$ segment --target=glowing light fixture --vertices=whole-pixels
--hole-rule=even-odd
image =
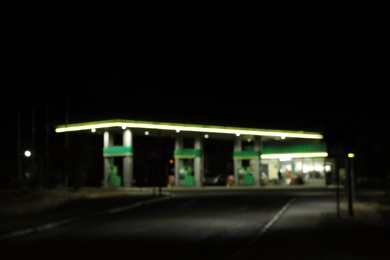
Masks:
[[[229,127],[205,125],[184,124],[180,124],[157,122],[151,122],[127,120],[109,120],[105,121],[101,121],[75,124],[60,125],[54,131],[58,133],[88,130],[95,128],[96,129],[102,129],[119,127],[164,130],[180,131],[209,133],[228,134],[233,134],[237,136],[242,135],[251,135],[258,136],[279,137],[284,136],[288,138],[322,139],[323,137],[321,134],[313,132],[295,131],[271,130],[251,128],[243,128]]]
[[[316,153],[299,153],[281,154],[263,154],[261,155],[261,159],[275,159],[286,160],[294,158],[301,158],[320,157],[326,157],[329,155],[325,152],[320,152]]]
[[[30,157],[32,155],[31,151],[27,150],[24,152],[25,157]]]
[[[291,161],[292,158],[289,156],[280,156],[278,159],[281,161]]]

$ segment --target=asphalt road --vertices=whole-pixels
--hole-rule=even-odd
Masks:
[[[78,204],[79,210],[84,210],[80,217],[69,217],[65,222],[51,222],[59,225],[50,225],[25,235],[3,238],[1,250],[7,258],[22,257],[58,258],[65,259],[75,256],[91,259],[105,255],[119,257],[124,255],[148,257],[168,257],[172,259],[209,259],[221,258],[230,259],[260,257],[264,259],[277,259],[281,257],[298,257],[302,259],[385,259],[388,254],[388,250],[385,245],[388,237],[388,228],[376,227],[344,217],[336,218],[337,206],[334,189],[311,189],[238,190],[216,189],[197,191],[170,190],[161,194],[121,197],[121,203],[115,202],[114,196],[109,200],[102,200],[104,207],[100,206],[87,214],[88,201]]]

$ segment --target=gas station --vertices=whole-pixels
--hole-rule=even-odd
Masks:
[[[104,187],[120,186],[125,187],[130,187],[134,185],[134,160],[138,155],[134,153],[133,140],[140,135],[155,137],[168,137],[173,139],[175,148],[172,152],[174,159],[174,176],[169,176],[168,183],[169,187],[201,187],[204,174],[204,160],[205,156],[204,145],[204,139],[220,139],[232,143],[233,147],[231,154],[233,161],[233,170],[229,177],[228,184],[236,186],[264,186],[262,179],[264,175],[269,180],[276,180],[280,179],[279,173],[282,172],[283,179],[287,180],[298,175],[323,179],[328,172],[333,170],[332,161],[327,159],[327,148],[320,133],[314,132],[263,129],[226,126],[200,125],[115,119],[62,125],[57,126],[55,130],[57,134],[79,131],[88,131],[92,134],[101,134],[103,139],[102,156],[102,162],[104,166],[104,176],[102,182]],[[114,163],[114,158],[122,158],[122,172],[118,172],[118,167]],[[115,142],[115,136],[119,136],[121,140],[120,144]],[[190,145],[183,140],[190,140]]]

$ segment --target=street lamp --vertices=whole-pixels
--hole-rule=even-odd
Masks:
[[[32,153],[33,152],[29,150],[25,150],[24,155],[27,158],[28,162],[26,167],[27,169],[25,173],[25,178],[28,179],[32,178],[31,180],[35,181],[39,181],[35,184],[38,184],[41,188],[43,184],[42,181],[43,183],[43,162],[40,157],[39,157]],[[39,164],[38,175],[36,175],[35,163],[38,162]],[[32,164],[31,169],[30,166],[31,162]]]
[[[348,188],[348,202],[349,216],[352,217],[354,216],[353,204],[354,196],[354,159],[355,155],[353,153],[349,153],[348,156],[347,166]]]
[[[30,158],[32,154],[31,151],[27,150],[24,152],[25,157],[29,158],[29,156]]]
[[[31,177],[29,172],[30,170],[30,164],[29,159],[32,155],[32,152],[29,150],[25,150],[24,155],[27,159],[26,165],[26,169],[24,175],[26,179],[29,179]]]

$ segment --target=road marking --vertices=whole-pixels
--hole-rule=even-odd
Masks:
[[[13,232],[8,234],[6,234],[0,237],[0,239],[6,239],[14,237],[23,236],[36,232],[41,231],[47,230],[52,228],[60,226],[70,222],[76,219],[77,218],[69,218],[71,219],[66,219],[62,221],[54,222],[46,224],[32,228],[22,230]]]
[[[291,205],[295,200],[295,198],[292,198],[271,220],[267,223],[261,231],[258,237],[259,237],[265,233],[281,216]]]
[[[274,217],[266,224],[258,234],[258,235],[253,238],[248,244],[235,253],[232,257],[233,258],[237,257],[243,252],[253,245],[256,240],[257,240],[271,227],[282,215],[292,204],[296,199],[294,198],[292,198]]]
[[[24,236],[35,232],[47,230],[49,229],[58,227],[73,221],[80,218],[75,217],[56,222],[49,223],[39,226],[18,231],[12,232],[8,234],[6,234],[0,237],[0,239],[8,239],[14,237]],[[170,194],[165,194],[166,196],[134,203],[123,207],[113,208],[106,211],[89,214],[87,217],[91,217],[96,216],[107,214],[112,214],[128,210],[152,203],[168,199],[174,198],[174,196]]]

